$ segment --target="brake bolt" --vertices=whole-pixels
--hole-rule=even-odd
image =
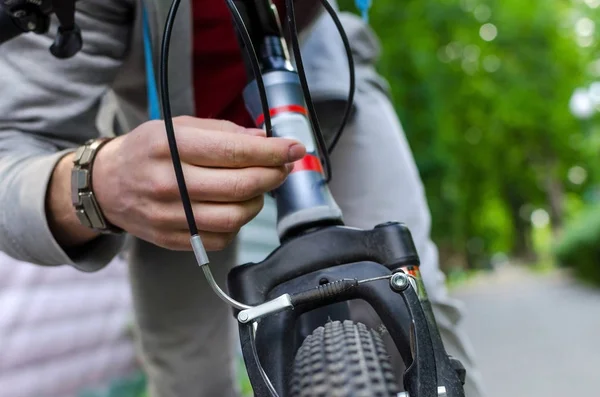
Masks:
[[[244,323],[248,322],[249,318],[249,316],[247,312],[246,312],[243,311],[238,314],[238,321],[242,322],[240,323]]]
[[[410,282],[408,277],[405,273],[401,272],[397,272],[399,273],[396,273],[391,277],[390,282],[391,288],[397,291],[402,291],[408,288]]]

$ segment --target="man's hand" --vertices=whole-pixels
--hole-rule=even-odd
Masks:
[[[199,232],[207,250],[222,250],[232,240],[241,228],[258,214],[263,206],[263,194],[280,186],[291,170],[293,162],[305,156],[305,147],[300,142],[279,138],[266,138],[262,130],[244,128],[229,122],[188,117],[173,118],[177,142],[187,186]],[[181,250],[191,249],[188,228],[174,172],[163,121],[149,121],[124,136],[116,138],[101,148],[95,160],[92,177],[94,192],[104,215],[109,222],[140,238],[168,249]],[[65,233],[63,219],[63,228],[54,227],[56,237],[62,245],[69,246],[93,238],[94,234],[78,225]],[[52,211],[52,197],[50,197],[51,214],[58,211]],[[54,174],[61,172],[59,164]]]

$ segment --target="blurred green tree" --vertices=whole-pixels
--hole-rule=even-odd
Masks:
[[[582,187],[567,183],[568,170],[577,165],[589,170],[593,161],[588,144],[589,138],[581,135],[582,124],[570,113],[569,104],[573,90],[589,81],[585,71],[590,60],[589,47],[577,42],[576,26],[583,12],[591,12],[590,6],[576,7],[570,1],[470,0],[374,0],[369,22],[380,38],[383,52],[378,68],[392,86],[394,102],[412,148],[426,187],[433,218],[433,233],[446,263],[452,263],[452,257],[469,267],[484,266],[494,252],[502,252],[529,259],[533,259],[532,222],[542,225],[547,221],[558,234],[561,229],[565,212],[565,194],[574,189],[578,192]],[[341,0],[342,10],[355,11],[353,0]],[[546,211],[534,213],[535,208]]]

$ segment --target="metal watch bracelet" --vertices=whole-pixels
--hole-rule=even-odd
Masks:
[[[71,176],[71,190],[72,202],[77,216],[82,225],[104,234],[121,234],[123,230],[113,225],[106,220],[100,208],[93,191],[92,179],[92,175],[94,160],[100,148],[111,140],[111,138],[99,138],[90,140],[78,148],[75,154]]]

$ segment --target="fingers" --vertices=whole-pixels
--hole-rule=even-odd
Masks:
[[[186,125],[176,127],[176,135],[178,151],[182,162],[199,166],[226,168],[240,168],[256,166],[277,167],[299,160],[304,157],[307,149],[299,142],[294,140],[282,138],[269,138],[249,134],[192,128]],[[166,137],[154,130],[150,143],[148,155],[153,158],[170,158],[171,155]],[[159,128],[158,124],[154,124],[154,128]]]
[[[184,251],[188,251],[192,250],[189,231],[185,230],[179,230],[165,234],[163,238],[155,240],[151,240],[154,244],[169,250]],[[199,234],[204,246],[207,251],[220,251],[224,249],[234,240],[238,233],[219,233],[200,231]]]
[[[245,128],[227,120],[205,119],[188,116],[180,116],[173,119],[173,124],[175,125],[192,127],[198,129],[237,133],[256,136],[266,136],[266,132],[264,130],[256,128]]]
[[[196,225],[205,248],[209,251],[216,251],[224,249],[235,237],[241,228],[257,216],[263,207],[264,197],[260,196],[249,201],[238,203],[194,203],[193,207]],[[172,250],[191,250],[190,235],[186,218],[181,203],[175,202],[169,204],[155,205],[153,209],[144,213],[144,228],[140,230],[133,230],[137,236],[159,246]]]
[[[192,165],[226,168],[240,168],[256,166],[273,167],[281,166],[299,160],[305,155],[306,151],[302,144],[293,140],[281,138],[268,138],[228,132],[215,133],[211,131],[199,130],[185,130],[189,127],[182,127],[181,152],[181,160]]]
[[[181,117],[174,120],[178,151],[182,161],[193,165],[224,168],[239,168],[257,166],[281,166],[301,159],[306,153],[305,147],[298,141],[282,138],[266,138],[263,130],[246,129],[228,121],[201,119],[186,117]],[[161,121],[148,122],[151,134],[145,137],[149,142],[149,157],[167,158],[171,156],[166,136],[164,132],[164,125]]]
[[[199,230],[217,233],[236,233],[246,224],[256,217],[263,207],[265,197],[261,195],[250,200],[237,203],[216,203],[210,202],[194,203],[193,208],[196,225]],[[174,201],[174,202],[157,206],[155,210],[151,211],[147,223],[150,228],[155,229],[157,234],[164,235],[177,231],[187,229],[188,225],[181,203]]]
[[[190,197],[194,201],[225,202],[242,202],[261,196],[266,193],[274,190],[283,184],[286,178],[292,170],[292,165],[281,167],[264,168],[259,167],[242,168],[234,171],[223,169],[193,167],[188,165],[190,178],[186,176],[187,185]],[[198,176],[194,177],[195,172]]]
[[[229,169],[203,168],[191,166],[186,164],[184,170],[189,194],[192,201],[227,202],[242,202],[260,196],[281,186],[292,169],[293,165],[267,168],[261,167],[252,167],[233,170]],[[168,199],[179,197],[179,192],[175,191]]]
[[[236,169],[210,168],[192,166],[184,163],[183,168],[186,185],[190,199],[195,202],[205,201],[214,202],[237,202],[246,201],[278,188],[285,180],[293,168],[293,164],[289,164],[279,167],[252,167]],[[147,170],[147,175],[137,182],[142,185],[144,195],[160,202],[180,201],[180,193],[175,175],[171,165],[165,162],[164,166]]]
[[[265,199],[261,196],[241,203],[194,203],[194,209],[195,221],[204,245],[208,251],[223,250],[235,237],[243,226],[252,220],[262,209]],[[147,212],[145,221],[146,229],[140,230],[137,235],[159,246],[173,250],[191,250],[190,235],[185,215],[180,203],[175,202],[171,204],[156,206],[154,210]]]

